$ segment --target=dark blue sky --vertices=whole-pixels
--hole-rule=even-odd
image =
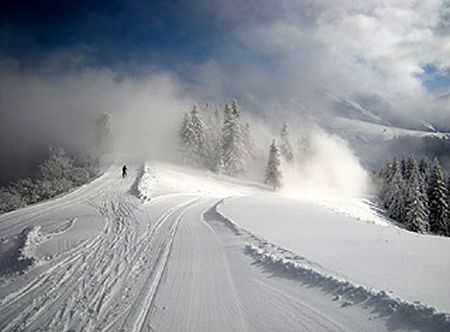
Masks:
[[[23,64],[28,65],[38,62],[55,50],[75,48],[84,49],[89,55],[89,60],[92,65],[121,66],[133,63],[152,62],[160,66],[172,67],[178,62],[201,62],[211,55],[222,35],[220,26],[203,16],[196,14],[187,3],[180,1],[142,1],[138,0],[128,1],[124,0],[96,1],[61,1],[11,0],[2,2],[0,18],[0,36],[1,54],[20,59]]]

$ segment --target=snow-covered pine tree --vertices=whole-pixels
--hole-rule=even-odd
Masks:
[[[26,203],[18,193],[3,187],[0,187],[0,213],[3,213],[15,210],[16,209],[26,206]]]
[[[73,178],[74,167],[72,158],[70,158],[62,148],[50,148],[48,157],[39,167],[39,178],[36,184],[36,192],[40,200],[51,198],[58,194],[65,192],[72,188],[74,185],[72,178]]]
[[[407,174],[406,175],[407,171],[407,160],[405,156],[402,156],[401,160],[400,161],[400,166],[401,174],[403,178],[404,179],[405,179]]]
[[[428,158],[424,156],[420,159],[418,167],[420,172],[426,180],[428,178],[430,170],[430,163]]]
[[[217,142],[215,149],[215,155],[214,166],[213,171],[218,174],[222,174],[225,173],[225,167],[223,159],[223,155],[222,146],[220,142]]]
[[[192,118],[190,113],[185,113],[179,132],[179,136],[181,148],[182,159],[182,163],[193,166],[196,164],[197,156],[196,157],[195,134],[194,127],[192,122]]]
[[[447,184],[448,198],[449,214],[449,220],[450,218],[450,174],[447,178]]]
[[[66,153],[62,148],[57,148],[49,147],[48,157],[39,167],[40,177],[41,179],[52,180],[56,179],[69,178],[73,169],[73,161]]]
[[[403,176],[405,180],[407,180],[411,177],[412,173],[415,168],[418,168],[417,163],[414,156],[412,155],[411,155],[407,157],[405,163],[405,168]],[[418,169],[417,170],[418,172]]]
[[[265,176],[265,180],[264,182],[272,187],[274,191],[280,189],[282,185],[282,178],[283,178],[281,170],[281,155],[280,151],[276,146],[275,139],[270,146],[269,156],[268,163],[266,169]]]
[[[399,166],[398,162],[396,158],[394,158],[392,162],[387,162],[380,173],[381,180],[382,186],[380,192],[380,198],[382,199],[384,207],[387,209],[389,204],[390,194],[390,184],[396,172],[399,171]]]
[[[194,134],[194,148],[195,154],[197,158],[197,166],[205,166],[208,155],[208,151],[206,141],[206,127],[204,122],[200,114],[196,105],[195,104],[191,112],[191,119],[192,127]]]
[[[206,102],[199,104],[198,110],[199,108],[199,113],[205,125],[205,136],[206,138],[204,163],[207,168],[213,171],[215,170],[216,156],[216,151],[217,143],[220,142],[221,137],[221,129],[223,121],[217,108],[211,103]]]
[[[284,121],[281,131],[281,140],[280,151],[283,157],[286,161],[290,163],[293,162],[294,158],[293,151],[290,139],[289,129],[288,128],[288,124]]]
[[[387,209],[389,217],[403,223],[402,217],[405,215],[404,211],[405,201],[403,188],[404,186],[403,180],[400,168],[395,159],[391,169],[390,179],[388,179],[385,197],[385,205]]]
[[[247,156],[247,152],[245,149],[245,141],[240,120],[240,111],[235,100],[230,108],[226,103],[224,114],[224,124],[222,130],[222,139],[221,139],[223,154],[223,161],[225,168],[225,173],[231,176],[237,176],[245,173],[245,160]]]
[[[423,189],[422,181],[421,180],[422,176],[415,161],[414,157],[411,156],[407,164],[407,171],[410,175],[406,181],[406,186],[407,188],[405,201],[406,205],[406,210],[405,223],[408,229],[415,232],[425,233],[429,231],[429,213],[426,194]]]
[[[449,236],[449,218],[448,195],[447,185],[445,182],[443,174],[438,160],[435,158],[430,174],[429,189],[428,193],[430,216],[429,220],[430,222],[430,231],[433,233]]]

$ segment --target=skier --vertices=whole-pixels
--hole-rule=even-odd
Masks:
[[[127,175],[127,170],[128,170],[126,165],[123,165],[122,170],[122,176],[124,179]]]

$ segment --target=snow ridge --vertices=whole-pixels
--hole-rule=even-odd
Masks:
[[[36,263],[35,250],[40,244],[47,240],[47,238],[41,231],[41,226],[36,226],[31,228],[25,228],[22,232],[12,239],[7,239],[1,242],[0,243],[0,253],[2,254],[0,258],[0,277],[7,276],[18,273],[22,273]]]
[[[149,201],[152,199],[153,193],[153,188],[154,188],[157,181],[156,182],[156,177],[152,174],[150,165],[147,163],[145,163],[142,168],[141,174],[137,181],[136,188],[137,196],[144,202]]]
[[[342,301],[341,307],[357,304],[370,309],[382,316],[387,316],[394,321],[427,331],[450,331],[450,314],[439,312],[434,308],[423,304],[418,301],[411,303],[396,297],[382,290],[380,291],[345,280],[340,279],[323,271],[320,266],[290,251],[269,242],[255,235],[239,226],[234,222],[219,212],[218,208],[225,200],[221,200],[206,214],[213,214],[220,216],[220,220],[238,235],[246,233],[254,243],[247,243],[245,250],[256,261],[264,266],[287,274],[310,286],[318,287],[325,292],[334,295],[333,301]]]
[[[41,244],[47,240],[47,238],[41,231],[41,226],[36,226],[32,228],[24,230],[25,237],[23,246],[20,251],[21,255],[19,258],[20,260],[25,259],[30,259],[35,260],[34,253],[35,249]]]

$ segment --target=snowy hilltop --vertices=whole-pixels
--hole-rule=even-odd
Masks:
[[[254,182],[183,167],[157,163],[129,164],[129,176],[121,179],[120,164],[113,164],[101,177],[63,197],[0,216],[1,245],[0,326],[1,330],[106,330],[110,331],[183,330],[189,331],[222,330],[296,330],[303,328],[313,330],[352,331],[411,330],[446,331],[450,326],[449,286],[447,281],[450,267],[447,257],[450,247],[448,238],[409,232],[382,216],[370,201],[361,198],[317,199],[271,192],[271,188]]]

